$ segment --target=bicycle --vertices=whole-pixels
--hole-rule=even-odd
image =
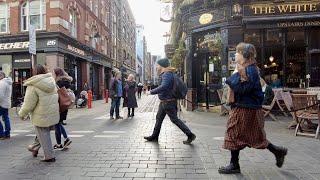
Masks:
[[[24,98],[23,97],[21,98],[17,98],[16,106],[15,109],[17,117],[19,117],[19,112],[24,102]],[[30,116],[28,115],[27,115],[24,120],[30,120]]]

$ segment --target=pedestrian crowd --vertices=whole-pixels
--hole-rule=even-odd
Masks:
[[[277,146],[273,144],[266,138],[266,134],[264,130],[264,117],[262,105],[269,102],[273,95],[271,89],[260,76],[259,69],[256,62],[256,49],[252,44],[240,43],[236,48],[235,60],[237,65],[236,69],[230,77],[226,80],[227,88],[227,93],[226,102],[231,108],[225,134],[224,143],[223,147],[231,152],[230,164],[219,168],[219,173],[224,174],[230,174],[241,173],[239,161],[239,157],[240,151],[247,147],[259,149],[267,149],[275,155],[276,165],[280,168],[283,164],[288,150],[284,147]],[[50,73],[43,65],[37,65],[33,70],[33,76],[23,83],[27,87],[23,104],[18,116],[22,119],[30,115],[36,134],[36,138],[32,144],[28,146],[28,150],[36,157],[40,148],[44,150],[44,162],[55,162],[54,149],[61,150],[67,149],[72,142],[68,136],[68,134],[62,122],[67,119],[68,111],[68,106],[64,107],[66,99],[72,100],[74,95],[71,90],[71,83],[73,80],[62,68],[56,68]],[[110,120],[124,119],[120,115],[120,106],[122,101],[124,106],[128,111],[127,118],[132,119],[135,115],[135,110],[138,106],[137,97],[140,99],[143,91],[149,95],[158,95],[160,102],[153,131],[151,135],[144,137],[145,140],[151,142],[158,142],[161,129],[164,118],[168,115],[172,123],[176,125],[188,138],[182,143],[191,144],[197,137],[184,122],[178,116],[178,101],[185,98],[187,92],[187,88],[181,79],[177,74],[175,68],[171,67],[169,59],[165,58],[157,61],[157,71],[159,75],[159,86],[152,89],[147,85],[135,81],[135,76],[131,73],[125,80],[120,71],[115,71],[109,87],[111,101],[110,116]],[[11,106],[12,81],[10,77],[6,77],[4,73],[0,71],[0,116],[2,116],[4,127],[0,122],[0,140],[10,139],[10,122],[8,110]],[[50,136],[50,130],[55,130],[56,143],[53,147]],[[86,98],[85,92],[90,88],[85,83],[84,92],[81,97]],[[62,143],[61,135],[64,139],[64,143]]]

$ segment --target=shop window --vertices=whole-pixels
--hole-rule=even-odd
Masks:
[[[246,31],[246,33],[244,35],[244,40],[246,43],[250,43],[256,45],[256,46],[260,46],[261,42],[261,33],[258,31]]]
[[[73,10],[70,11],[70,16],[69,20],[70,24],[70,34],[71,32],[72,37],[77,38],[77,15],[75,11]]]
[[[8,18],[9,20],[9,15],[10,13],[8,11],[8,5],[4,3],[0,3],[0,33],[7,33],[9,31],[8,26],[9,21]]]
[[[305,38],[304,29],[296,28],[298,29],[289,29],[287,36],[288,40],[288,44],[304,44],[305,40]]]
[[[26,1],[21,7],[21,30],[24,31],[28,31],[29,29],[29,24],[33,25],[38,30],[44,30],[46,27],[46,5],[45,0],[34,0],[30,1]]]
[[[283,34],[281,30],[277,29],[273,29],[271,30],[266,30],[266,34],[265,32],[266,37],[265,38],[267,47],[268,46],[281,45],[283,41]]]

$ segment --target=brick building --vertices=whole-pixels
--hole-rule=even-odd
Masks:
[[[38,64],[44,64],[50,69],[57,67],[63,67],[74,79],[73,88],[78,94],[82,89],[86,82],[93,91],[95,100],[102,98],[104,90],[108,87],[113,62],[122,62],[121,54],[123,46],[121,46],[121,30],[120,17],[118,13],[122,13],[112,4],[117,4],[120,9],[122,4],[115,0],[27,0],[0,0],[0,70],[4,71],[14,79],[14,90],[13,95],[15,99],[23,96],[25,90],[22,86],[23,81],[31,76],[31,65],[30,56],[28,52],[29,42],[28,32],[30,24],[36,27],[37,31],[37,53],[36,60]],[[130,60],[135,61],[131,54],[131,50],[135,50],[133,44],[133,48],[128,50]],[[134,63],[130,62],[128,67],[135,67]],[[130,24],[134,24],[133,29],[135,28],[135,23],[133,19]],[[136,41],[134,38],[129,41]]]

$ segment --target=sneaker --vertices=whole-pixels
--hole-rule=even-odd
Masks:
[[[114,120],[115,118],[111,116],[110,119],[110,120]]]
[[[183,144],[192,144],[190,143],[196,139],[196,135],[194,134],[191,135],[191,137],[190,135],[186,141],[183,141]]]
[[[56,144],[56,146],[55,144],[53,148],[56,150],[62,150],[63,149],[63,145],[61,144]]]
[[[282,167],[285,159],[286,154],[287,156],[287,150],[288,152],[287,148],[281,147],[277,147],[277,152],[275,153],[276,161],[276,166],[280,168]]]
[[[5,140],[6,138],[4,136],[0,136],[0,140]]]
[[[115,118],[117,119],[123,119],[123,117],[119,116],[117,117]]]
[[[69,138],[67,138],[64,143],[64,147],[68,147],[72,142]]]

